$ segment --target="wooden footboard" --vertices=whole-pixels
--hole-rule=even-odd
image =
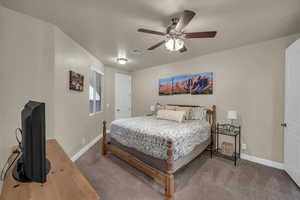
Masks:
[[[103,121],[103,130],[102,151],[102,155],[106,156],[107,152],[108,152],[112,153],[125,161],[133,167],[138,169],[145,173],[146,174],[165,186],[165,195],[166,199],[171,200],[174,194],[174,174],[172,173],[173,167],[173,154],[172,147],[173,149],[173,144],[172,140],[168,139],[167,143],[168,147],[167,156],[168,154],[167,165],[167,171],[166,173],[156,169],[145,163],[125,152],[121,150],[117,147],[107,141],[106,122],[107,121]]]

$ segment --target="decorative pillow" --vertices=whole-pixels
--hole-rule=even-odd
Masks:
[[[206,120],[206,116],[208,108],[206,107],[194,107],[193,109],[192,107],[191,115],[191,119],[196,120]]]
[[[177,106],[166,105],[165,108],[167,110],[171,110],[176,111],[176,108]]]
[[[192,108],[190,107],[185,107],[177,106],[176,109],[176,111],[185,111],[186,112],[185,116],[185,120],[190,120],[191,118],[191,114]]]
[[[165,110],[159,110],[157,113],[157,118],[160,119],[172,120],[175,121],[180,122],[180,123],[184,121],[185,115],[185,111],[181,111]]]

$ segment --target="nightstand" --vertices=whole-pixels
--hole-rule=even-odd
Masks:
[[[216,130],[217,138],[217,146],[216,155],[229,159],[234,161],[235,167],[238,159],[240,159],[241,143],[241,126],[237,125],[230,124],[226,123],[218,123],[217,126],[217,132]],[[222,153],[222,149],[219,148],[219,135],[223,135],[231,137],[234,137],[234,151],[232,156],[227,156],[223,154]],[[237,136],[239,140],[239,150],[237,153]]]

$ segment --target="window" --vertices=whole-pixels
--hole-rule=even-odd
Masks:
[[[90,69],[89,78],[89,112],[90,114],[94,114],[98,112],[102,111],[102,78],[103,74],[99,73],[99,72],[92,68]]]

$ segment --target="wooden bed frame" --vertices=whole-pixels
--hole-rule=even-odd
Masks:
[[[106,155],[109,152],[128,162],[132,166],[140,170],[154,179],[165,186],[165,197],[169,200],[173,198],[174,192],[174,173],[172,172],[173,166],[173,143],[171,139],[167,141],[168,150],[167,151],[168,159],[166,160],[167,164],[167,171],[165,172],[159,170],[149,165],[129,154],[121,150],[117,147],[109,142],[107,140],[106,125],[107,123],[104,119],[103,124],[103,130],[102,151],[102,155]],[[211,155],[216,147],[215,139],[216,133],[216,106],[213,104],[212,108],[207,110],[207,119],[211,125],[211,138],[210,147]],[[171,106],[190,107],[202,107],[197,105],[187,105],[167,104]]]

